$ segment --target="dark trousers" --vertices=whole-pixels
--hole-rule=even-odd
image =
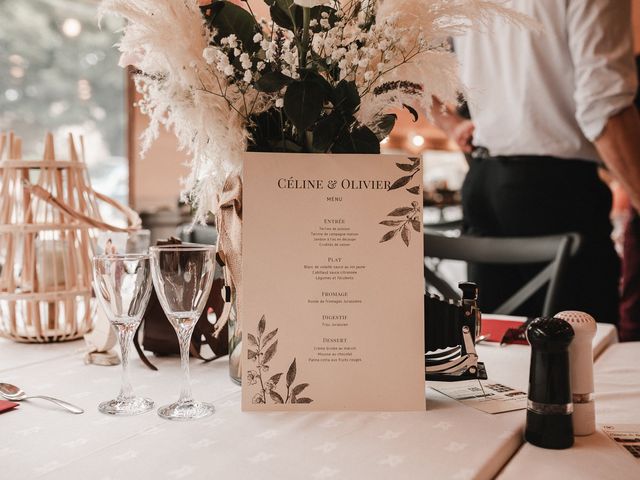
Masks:
[[[570,263],[560,295],[561,309],[585,311],[601,322],[618,323],[618,287],[620,263],[611,239],[612,226],[609,217],[611,206],[611,192],[598,176],[596,165],[590,162],[535,156],[498,157],[473,161],[462,188],[462,197],[465,233],[471,235],[505,237],[532,236],[576,232],[582,235],[582,250]],[[502,266],[472,263],[469,267],[469,279],[478,283],[480,290],[480,305],[483,311],[492,312],[520,288],[540,270],[542,266]],[[528,316],[539,316],[543,310],[544,288],[515,313]]]
[[[640,340],[640,217],[636,211],[631,209],[630,216],[625,230],[624,238],[621,289],[620,318],[619,333],[621,341],[636,341]]]

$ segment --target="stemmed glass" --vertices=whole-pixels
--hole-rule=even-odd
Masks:
[[[129,376],[128,366],[129,350],[135,333],[140,323],[151,293],[150,257],[145,254],[112,254],[93,257],[93,264],[94,288],[99,302],[111,324],[117,331],[122,357],[122,386],[119,394],[115,399],[103,402],[98,407],[102,413],[117,415],[134,415],[150,411],[154,406],[153,401],[147,398],[138,397],[134,396]]]
[[[183,374],[183,381],[179,401],[161,408],[157,411],[160,417],[171,420],[188,420],[202,418],[213,414],[214,406],[208,403],[198,402],[193,399],[191,391],[189,365],[189,345],[194,328],[204,309],[213,281],[215,266],[215,250],[214,246],[167,245],[150,247],[152,262],[152,274],[155,290],[165,313],[176,332],[179,341]]]

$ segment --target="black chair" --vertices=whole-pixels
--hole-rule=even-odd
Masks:
[[[542,287],[548,283],[542,315],[546,316],[556,314],[560,287],[566,272],[569,259],[578,253],[581,241],[578,233],[569,233],[561,235],[534,237],[514,237],[504,238],[464,236],[456,237],[448,237],[433,233],[424,233],[424,257],[455,260],[475,263],[506,265],[547,264],[543,269],[492,313],[511,314]],[[425,281],[447,298],[460,299],[458,291],[432,269],[428,267],[425,258],[424,269]]]

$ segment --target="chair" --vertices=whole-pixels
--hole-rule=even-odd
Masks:
[[[548,284],[542,315],[547,316],[552,315],[557,311],[559,290],[566,272],[568,260],[579,251],[581,241],[579,233],[570,233],[559,235],[532,237],[511,237],[505,238],[464,236],[456,237],[448,237],[433,233],[424,233],[424,257],[457,260],[475,263],[510,265],[547,264],[543,269],[492,313],[511,314],[528,299],[546,284]],[[460,300],[460,293],[435,271],[429,268],[425,262],[424,267],[425,281],[446,297]]]

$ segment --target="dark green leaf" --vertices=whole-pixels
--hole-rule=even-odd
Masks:
[[[404,164],[396,163],[397,167],[404,171],[412,171],[415,167],[414,165],[410,164]]]
[[[412,176],[408,175],[410,176],[405,176],[400,178],[393,183],[388,189],[390,191],[404,186],[409,183],[410,180],[411,182]]]
[[[416,195],[420,193],[420,186],[418,185],[415,186],[410,188],[407,188],[407,190],[409,193],[416,194]]]
[[[344,126],[343,121],[338,115],[332,114],[318,121],[312,130],[313,136],[312,147],[314,151],[323,153],[328,151],[331,146],[335,142],[339,132]]]
[[[265,315],[262,315],[258,325],[258,337],[261,337],[264,332],[266,325],[266,320]]]
[[[388,232],[387,232],[381,239],[379,243],[382,243],[388,241],[394,237],[396,235],[397,231],[398,230],[392,230]]]
[[[290,84],[287,89],[284,98],[284,110],[288,118],[298,130],[304,131],[316,122],[321,114],[325,99],[324,94],[324,90],[319,84],[314,81],[306,80],[308,81],[296,81]]]
[[[337,140],[332,149],[332,153],[351,153],[374,154],[380,154],[380,142],[374,133],[367,126],[360,126],[344,134]]]
[[[376,129],[378,137],[380,141],[387,137],[393,129],[395,125],[397,118],[397,114],[388,114],[383,116],[382,116],[376,125]]]
[[[258,80],[255,84],[256,89],[263,92],[270,93],[278,92],[284,87],[291,83],[293,80],[291,77],[287,76],[280,72],[274,71],[270,71],[263,74]]]
[[[397,208],[388,214],[388,216],[404,216],[414,211],[414,209],[410,207],[399,207],[401,208]]]
[[[398,226],[403,223],[403,220],[386,220],[379,223],[382,225],[387,226]]]
[[[278,329],[273,330],[273,331],[266,335],[263,341],[263,345],[267,345],[269,341],[270,341],[274,338],[278,331]]]
[[[289,30],[294,31],[294,23],[292,19],[295,19],[295,25],[299,28],[301,28],[303,21],[303,11],[301,7],[293,3],[293,0],[274,0],[270,5],[270,12],[272,20],[279,26]]]
[[[413,228],[416,232],[420,232],[421,231],[421,227],[422,225],[420,221],[416,219],[412,219],[411,222]]]
[[[270,396],[273,401],[278,404],[284,404],[284,400],[283,399],[276,391],[272,390],[270,390],[269,393]]]
[[[324,92],[324,99],[330,98],[333,94],[333,88],[329,82],[320,74],[316,71],[307,69],[301,69],[300,74],[301,80],[307,81],[312,81],[316,83],[323,88]]]
[[[286,385],[288,389],[291,386],[295,379],[297,372],[296,361],[295,357],[289,368],[287,372],[286,379]]]
[[[235,34],[242,43],[243,50],[249,52],[257,52],[261,46],[253,41],[253,37],[260,29],[253,16],[245,9],[228,1],[219,0],[211,4],[209,8],[204,9],[206,21],[210,28],[215,28],[217,32],[215,39],[218,40],[231,34]]]
[[[402,239],[406,246],[409,246],[410,238],[410,230],[406,224],[402,229],[401,234]]]
[[[413,121],[416,123],[419,117],[418,113],[414,108],[409,105],[405,104],[403,104],[403,107],[409,111],[413,117]]]
[[[264,355],[264,357],[262,363],[264,364],[268,363],[273,357],[277,351],[277,347],[278,341],[276,340],[267,350]]]
[[[307,383],[301,383],[303,384],[299,384],[292,389],[292,395],[295,396],[299,395],[305,388],[309,386],[309,384]]]
[[[351,81],[341,80],[335,87],[334,89],[332,102],[335,108],[339,109],[347,115],[352,115],[357,110],[360,105],[360,96],[355,82]]]

